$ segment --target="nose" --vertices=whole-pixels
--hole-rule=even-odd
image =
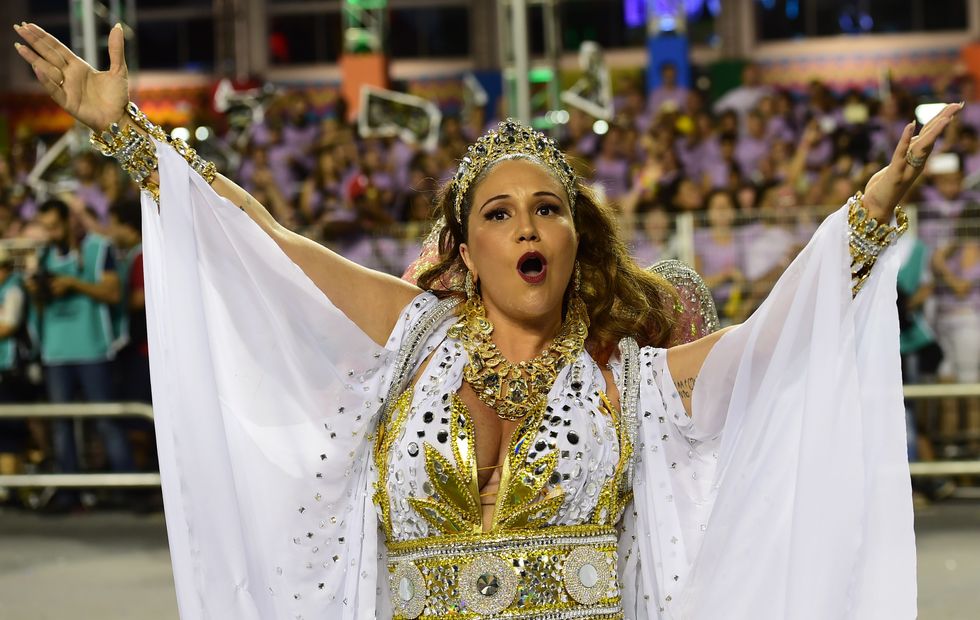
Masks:
[[[521,218],[517,231],[517,242],[539,241],[540,239],[539,234],[536,228],[534,218],[525,213]]]

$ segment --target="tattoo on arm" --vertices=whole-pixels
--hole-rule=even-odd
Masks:
[[[688,399],[692,396],[696,378],[694,377],[689,377],[675,382],[675,387],[682,398]]]

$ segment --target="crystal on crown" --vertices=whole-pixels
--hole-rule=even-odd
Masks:
[[[454,209],[457,222],[462,223],[462,208],[468,191],[473,183],[488,166],[505,157],[519,155],[535,159],[550,169],[565,189],[573,212],[576,195],[576,178],[572,168],[554,140],[514,119],[508,119],[499,123],[497,128],[488,132],[478,139],[476,143],[468,147],[466,156],[461,160],[457,171],[453,178]]]

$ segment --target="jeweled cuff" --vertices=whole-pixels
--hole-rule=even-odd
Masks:
[[[859,192],[848,201],[849,248],[851,259],[852,296],[856,296],[868,278],[878,258],[887,247],[895,243],[908,227],[908,218],[901,206],[896,207],[895,213],[896,225],[882,223],[873,218],[863,204],[863,193]]]
[[[141,189],[150,193],[155,202],[159,202],[159,185],[151,179],[152,172],[157,169],[158,165],[155,147],[152,141],[131,126],[120,127],[118,123],[113,123],[109,128],[101,132],[93,132],[90,141],[103,155],[115,158],[125,172],[129,174]]]
[[[196,172],[209,184],[213,183],[217,173],[214,164],[200,157],[195,150],[180,138],[172,138],[159,126],[151,122],[145,114],[133,103],[129,102],[126,107],[126,113],[133,123],[122,128],[118,123],[113,123],[109,128],[101,132],[93,132],[91,143],[104,155],[117,159],[123,169],[134,179],[141,189],[150,193],[155,202],[159,203],[159,185],[151,179],[152,172],[157,169],[158,163],[154,144],[151,138],[168,144],[185,159],[192,169]]]

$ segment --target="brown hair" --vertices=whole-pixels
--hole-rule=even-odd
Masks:
[[[673,328],[675,308],[678,301],[673,287],[661,276],[640,268],[632,258],[619,235],[615,216],[611,208],[599,201],[592,189],[577,180],[577,194],[574,211],[574,223],[579,235],[577,258],[581,271],[580,295],[588,311],[590,325],[587,347],[598,362],[603,363],[610,357],[621,339],[628,336],[634,337],[640,346],[666,346]],[[445,218],[446,225],[441,232],[439,242],[440,260],[418,278],[417,286],[443,297],[462,293],[441,289],[445,277],[465,270],[458,247],[466,240],[465,226],[455,221],[453,186],[449,182],[440,192],[435,205],[435,218]],[[470,199],[464,201],[462,220],[467,221]]]

